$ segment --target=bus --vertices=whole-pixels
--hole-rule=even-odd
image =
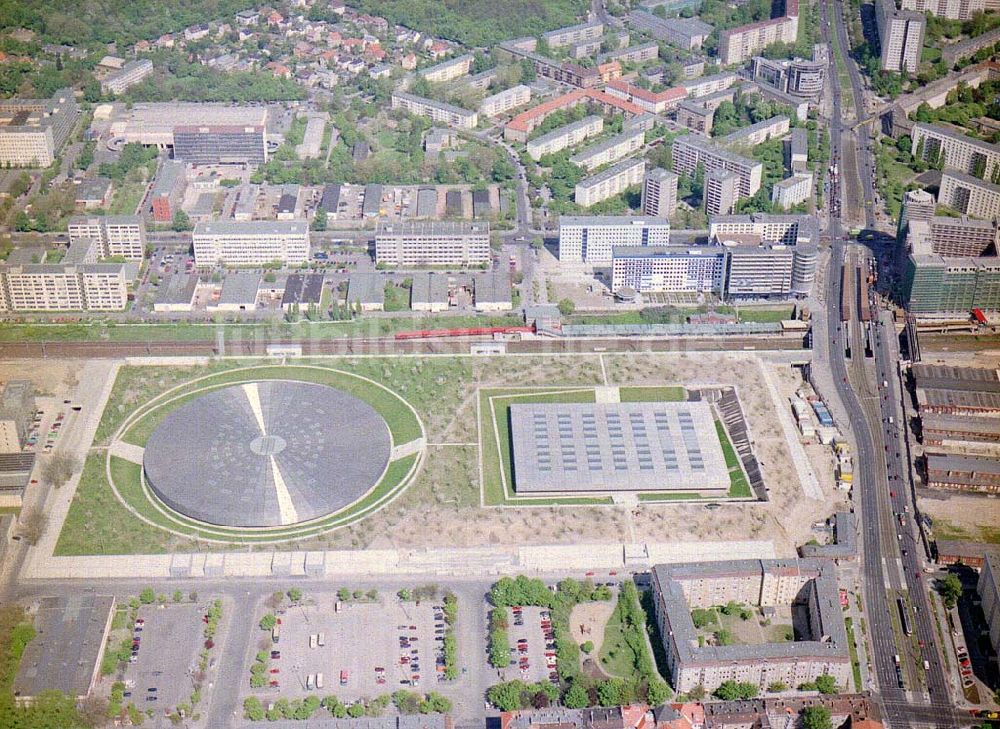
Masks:
[[[902,626],[903,632],[908,636],[912,636],[912,628],[908,619],[906,607],[902,598],[897,598],[897,606]]]

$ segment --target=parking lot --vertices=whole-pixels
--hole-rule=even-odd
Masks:
[[[335,692],[343,702],[395,691],[401,688],[422,692],[440,689],[447,685],[443,680],[443,640],[445,628],[440,599],[434,599],[418,604],[400,601],[394,596],[385,596],[374,602],[343,602],[337,610],[338,599],[333,595],[316,595],[305,604],[288,607],[279,617],[281,621],[279,642],[270,646],[279,656],[270,660],[270,670],[279,669],[268,678],[279,681],[276,689],[285,697],[304,696],[312,691]],[[322,674],[322,685],[317,687],[317,678]]]
[[[27,435],[24,451],[40,453],[51,453],[55,447],[62,430],[75,413],[71,403],[65,402],[51,398],[37,398],[37,410]]]
[[[504,681],[517,679],[531,683],[549,680],[558,683],[557,664],[555,654],[555,645],[548,611],[538,607],[508,608],[508,633],[511,644],[511,660],[504,672]]]
[[[139,609],[136,623],[133,627],[133,645],[134,659],[129,663],[124,676],[126,687],[125,701],[134,703],[139,710],[155,709],[154,726],[168,726],[170,721],[164,715],[179,704],[188,703],[193,689],[192,674],[197,666],[199,651],[202,645],[204,607],[196,604],[169,605],[144,605]]]

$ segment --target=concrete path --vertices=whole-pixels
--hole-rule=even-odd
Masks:
[[[392,449],[390,460],[394,461],[419,452],[424,448],[426,444],[424,438],[418,438],[408,442],[397,445]]]
[[[111,456],[122,458],[135,464],[142,465],[144,453],[144,448],[133,444],[122,441],[115,441],[109,448]]]

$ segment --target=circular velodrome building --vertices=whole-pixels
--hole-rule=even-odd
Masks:
[[[215,525],[246,528],[287,526],[323,517],[356,502],[379,482],[390,459],[391,439],[387,423],[369,404],[340,390],[323,385],[289,381],[261,381],[230,386],[208,392],[170,412],[156,428],[145,446],[143,466],[148,485],[160,500],[174,510],[190,518]]]

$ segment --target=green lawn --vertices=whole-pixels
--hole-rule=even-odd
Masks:
[[[766,323],[776,323],[790,319],[793,311],[793,307],[783,307],[779,308],[739,308],[739,320],[743,322]]]
[[[729,498],[753,498],[753,492],[743,471],[740,460],[728,437],[724,425],[717,419],[715,423],[726,464],[729,469],[731,481],[731,486],[729,494]]]
[[[686,391],[684,387],[672,386],[633,386],[633,387],[619,387],[619,397],[621,402],[677,402],[686,400]]]
[[[633,588],[628,591],[622,590],[614,610],[605,627],[603,640],[598,658],[602,670],[611,675],[630,681],[637,681],[643,678],[640,666],[647,665],[655,671],[653,657],[649,652],[649,645],[646,640],[647,618]],[[631,605],[626,604],[625,600],[631,600]]]
[[[410,290],[392,283],[386,283],[384,290],[385,301],[384,302],[384,311],[391,312],[408,311],[410,308]]]
[[[845,624],[852,665],[855,691],[860,692],[863,690],[862,679],[858,654],[856,645],[852,618],[846,617]]]

